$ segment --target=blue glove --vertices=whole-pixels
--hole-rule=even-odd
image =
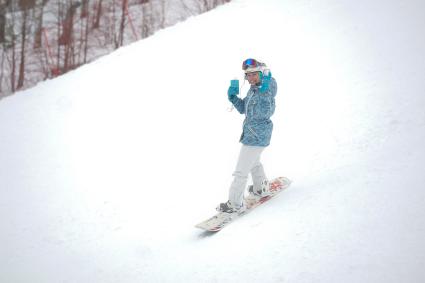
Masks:
[[[229,101],[233,101],[232,100],[237,94],[239,94],[239,82],[237,80],[233,80],[232,79],[231,84],[228,90],[228,97]]]
[[[228,97],[229,101],[232,101],[233,98],[236,97],[239,92],[239,89],[235,87],[230,86],[228,90]]]
[[[267,72],[269,73],[267,75],[263,77],[261,87],[260,86],[259,91],[262,95],[263,94],[269,90],[271,77],[271,72]]]

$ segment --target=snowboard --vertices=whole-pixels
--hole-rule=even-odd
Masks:
[[[269,194],[265,196],[260,197],[251,195],[251,194],[244,198],[244,201],[246,208],[243,212],[239,213],[231,213],[219,212],[210,218],[194,226],[197,228],[212,232],[218,232],[226,226],[237,218],[250,212],[257,207],[273,198],[274,197],[289,186],[291,182],[288,178],[284,177],[278,177],[270,181],[269,186]]]

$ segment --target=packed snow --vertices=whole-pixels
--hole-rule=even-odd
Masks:
[[[208,13],[195,17],[124,48],[70,73],[0,101],[0,219],[2,226],[0,237],[0,282],[328,282],[419,283],[425,278],[425,110],[425,28],[425,1],[235,0]],[[268,177],[285,176],[294,181],[290,187],[274,199],[215,234],[203,232],[193,226],[212,215],[217,204],[226,200],[239,149],[243,116],[231,111],[226,92],[231,79],[239,77],[244,97],[249,83],[242,84],[241,61],[249,57],[264,61],[270,68],[278,83],[272,142],[262,156]]]

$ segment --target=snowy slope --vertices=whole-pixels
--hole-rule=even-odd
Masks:
[[[0,282],[378,282],[422,282],[425,275],[425,197],[423,168],[425,164],[425,74],[424,1],[325,1],[236,0],[229,4],[160,32],[152,37],[129,46],[71,73],[0,101],[0,220],[3,225],[0,237]],[[216,234],[205,234],[192,226],[214,213],[215,205],[225,200],[240,145],[238,141],[243,117],[235,111],[229,112],[226,92],[229,80],[236,76],[242,79],[241,61],[247,57],[258,58],[269,65],[279,85],[272,143],[262,158],[269,177],[284,175],[295,181],[290,188],[274,200]]]

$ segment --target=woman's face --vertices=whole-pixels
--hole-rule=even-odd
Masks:
[[[247,72],[246,77],[248,81],[251,85],[258,85],[256,84],[260,83],[260,79],[259,72],[251,72],[253,73],[248,73]]]

